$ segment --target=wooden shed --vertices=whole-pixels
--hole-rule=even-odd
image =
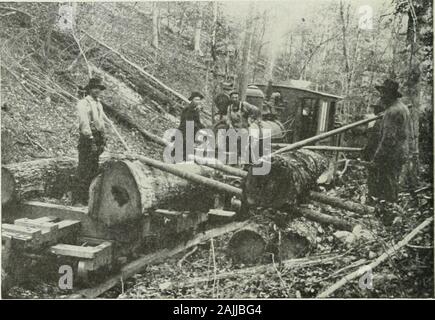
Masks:
[[[340,96],[305,88],[301,88],[285,84],[273,84],[269,89],[267,84],[256,84],[255,85],[265,93],[274,93],[279,92],[281,97],[279,102],[272,111],[283,125],[287,133],[286,138],[287,142],[296,142],[333,129],[335,125],[335,115],[337,103],[344,98]],[[330,144],[335,142],[328,139],[320,143]]]

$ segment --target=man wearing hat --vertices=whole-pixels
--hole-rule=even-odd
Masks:
[[[187,129],[187,121],[193,122],[194,127],[193,129],[194,137],[199,130],[204,128],[204,126],[201,122],[200,117],[200,111],[202,108],[201,104],[204,97],[200,92],[192,92],[189,98],[190,104],[184,108],[181,114],[180,124],[178,129],[182,132],[183,136],[183,146],[184,144],[183,151],[184,149],[183,156],[184,160],[188,159],[186,144],[186,139],[189,139],[191,137],[187,137],[186,131]]]
[[[74,202],[79,202],[83,204],[87,204],[88,198],[88,190],[93,178],[98,174],[98,169],[99,157],[104,150],[106,144],[105,131],[105,122],[110,122],[104,112],[99,98],[101,91],[106,89],[100,78],[90,78],[88,85],[84,89],[87,95],[77,103],[77,109],[79,124],[79,135],[78,154],[79,160],[77,172],[77,181],[76,190],[73,199]]]
[[[256,120],[261,119],[261,110],[255,106],[245,101],[240,101],[238,91],[232,91],[230,94],[231,103],[227,109],[227,113],[226,117],[227,123],[230,128],[241,129],[248,129],[249,125],[249,118]]]
[[[398,91],[399,87],[398,82],[388,79],[381,85],[375,87],[380,92],[381,96],[379,104],[386,110],[381,123],[380,136],[380,140],[373,158],[374,165],[379,171],[378,179],[379,183],[379,198],[391,202],[396,202],[398,197],[398,192],[399,178],[403,164],[406,162],[409,148],[408,143],[409,136],[408,129],[410,115],[408,108],[398,99],[403,95]]]

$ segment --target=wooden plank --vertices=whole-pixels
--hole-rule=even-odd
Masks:
[[[37,220],[25,218],[21,218],[14,221],[15,226],[16,225],[28,227],[33,227],[41,229],[44,232],[55,232],[59,229],[59,225],[55,223],[42,220]]]
[[[2,240],[8,241],[6,240],[11,239],[14,241],[22,242],[27,243],[32,241],[32,237],[28,235],[23,235],[23,234],[12,231],[3,231],[2,229]]]
[[[233,217],[236,213],[235,211],[230,211],[218,209],[210,209],[208,213],[209,216],[224,217],[229,218]]]
[[[157,209],[153,212],[156,214],[161,215],[165,217],[172,218],[180,217],[182,214],[181,212],[168,210],[164,209]]]
[[[28,227],[11,224],[3,223],[1,229],[2,227],[2,233],[4,232],[8,232],[15,233],[19,235],[29,236],[33,239],[31,240],[39,241],[41,238],[42,232],[40,229],[32,227]]]
[[[58,255],[73,257],[85,259],[91,259],[95,258],[96,254],[95,248],[93,247],[79,246],[75,245],[63,244],[58,244],[56,245],[51,247],[50,250],[51,253]]]

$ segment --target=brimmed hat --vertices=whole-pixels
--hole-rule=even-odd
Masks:
[[[202,99],[204,99],[204,96],[199,92],[195,92],[197,91],[193,92],[192,92],[188,100],[191,101],[196,97],[198,97]]]
[[[390,79],[386,79],[382,85],[376,85],[375,88],[381,93],[387,93],[396,97],[402,97],[402,94],[398,91],[399,85],[396,81]]]
[[[102,83],[102,79],[98,78],[91,78],[89,81],[88,85],[83,88],[87,91],[89,91],[88,90],[97,88],[101,90],[105,90],[106,88]]]
[[[236,90],[232,90],[229,94],[230,96],[234,94],[240,95],[238,94],[240,93]]]

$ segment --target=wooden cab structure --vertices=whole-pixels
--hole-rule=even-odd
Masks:
[[[335,123],[335,115],[337,104],[343,98],[339,96],[306,88],[302,88],[286,84],[253,84],[266,94],[266,101],[269,97],[269,111],[275,118],[281,122],[286,133],[284,141],[290,143],[302,140],[334,129]],[[331,139],[324,140],[318,143],[332,145],[336,143],[333,136]]]

